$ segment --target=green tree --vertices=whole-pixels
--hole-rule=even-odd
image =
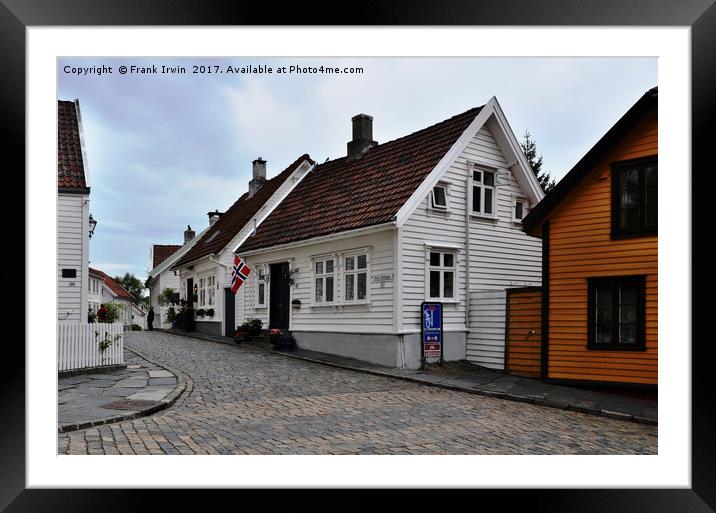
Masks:
[[[543,157],[541,154],[537,158],[537,151],[536,144],[528,130],[525,130],[524,139],[520,144],[521,148],[531,167],[533,172],[544,192],[548,193],[554,188],[556,184],[555,180],[551,178],[550,173],[542,171]]]
[[[145,288],[143,282],[134,276],[134,275],[127,272],[123,277],[116,276],[112,278],[125,288],[129,292],[133,295],[138,303],[147,307],[149,306],[149,297],[144,295]]]

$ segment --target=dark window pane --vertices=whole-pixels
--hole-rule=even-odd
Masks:
[[[444,255],[443,253],[444,263],[444,267],[453,267],[454,265],[454,255],[450,253],[445,253]]]
[[[612,325],[612,316],[613,293],[610,287],[601,287],[596,289],[595,294],[596,292],[596,323],[599,325]]]
[[[350,274],[346,276],[346,286],[345,299],[351,302],[354,298],[354,292],[355,274]]]
[[[481,187],[475,186],[473,186],[473,190],[472,209],[475,212],[480,212],[481,210]]]
[[[480,182],[481,182],[481,172],[479,171],[473,171],[473,181]]]
[[[620,324],[620,330],[619,343],[624,344],[636,344],[636,324]]]
[[[518,219],[522,219],[523,215],[523,203],[519,201],[517,201],[515,207],[515,218]]]
[[[328,273],[333,273],[334,269],[334,262],[331,258],[331,260],[326,260],[325,263],[325,272]]]
[[[318,302],[322,302],[323,300],[323,279],[318,277],[315,281],[315,301]]]
[[[440,297],[440,271],[430,271],[430,297],[435,298]]]
[[[444,272],[443,278],[444,280],[444,297],[448,298],[452,298],[454,293],[454,272]]]
[[[439,206],[446,206],[446,195],[444,187],[434,187],[433,192],[434,205]]]
[[[354,270],[355,262],[355,257],[347,257],[345,263],[345,268],[347,271]]]
[[[327,277],[325,280],[326,284],[325,285],[325,297],[327,302],[329,302],[333,301],[333,284],[334,278],[332,277]]]
[[[625,190],[637,191],[639,179],[638,178],[638,168],[633,168],[631,169],[626,169],[621,172],[620,189]]]
[[[601,344],[608,344],[612,342],[611,325],[609,324],[597,324],[596,329],[596,343]]]
[[[357,276],[357,300],[363,300],[366,298],[367,284],[367,273],[359,273]]]
[[[484,184],[487,186],[494,186],[494,173],[490,172],[484,172]]]
[[[315,263],[315,273],[318,274],[322,274],[323,272],[323,262],[321,261]]]
[[[265,303],[265,284],[263,283],[259,283],[258,288],[258,303],[262,305]]]
[[[430,265],[433,266],[438,267],[441,265],[440,262],[440,257],[441,253],[437,252],[431,252],[430,255]]]
[[[365,269],[367,265],[367,256],[365,255],[359,255],[357,258],[357,268],[360,269]]]
[[[623,228],[632,228],[640,226],[640,218],[639,209],[625,209],[621,211],[621,215],[620,226]]]
[[[630,190],[623,190],[620,195],[621,197],[620,202],[622,210],[623,209],[638,208],[639,204],[639,199],[636,191]]]
[[[484,212],[490,215],[493,211],[493,207],[492,203],[493,199],[493,190],[491,189],[485,189],[485,203],[484,208],[485,208]]]

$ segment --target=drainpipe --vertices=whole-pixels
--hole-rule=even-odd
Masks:
[[[465,310],[465,324],[469,334],[470,327],[469,323],[470,319],[470,257],[470,207],[469,203],[471,180],[469,172],[466,181],[466,187],[465,222],[465,258],[466,262],[465,266],[466,270],[466,282],[465,287],[466,291]]]

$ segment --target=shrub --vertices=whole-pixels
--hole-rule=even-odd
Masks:
[[[114,323],[119,319],[120,315],[124,310],[124,305],[113,303],[105,303],[104,305],[107,312],[107,318],[106,323]]]
[[[132,324],[131,326],[131,330],[134,331],[141,331],[142,329],[142,327],[140,325],[136,324]]]

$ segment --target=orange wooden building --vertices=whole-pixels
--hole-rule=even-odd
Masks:
[[[543,238],[543,272],[541,300],[527,298],[516,303],[538,305],[541,310],[540,327],[528,332],[541,338],[539,355],[533,350],[535,342],[525,335],[526,344],[508,342],[508,372],[522,366],[527,374],[534,371],[539,358],[539,375],[549,380],[627,384],[656,385],[658,380],[658,334],[657,296],[658,284],[657,232],[657,128],[658,95],[656,87],[645,93],[531,212],[522,222],[527,234]],[[530,319],[523,307],[513,312],[522,323],[523,332]]]

